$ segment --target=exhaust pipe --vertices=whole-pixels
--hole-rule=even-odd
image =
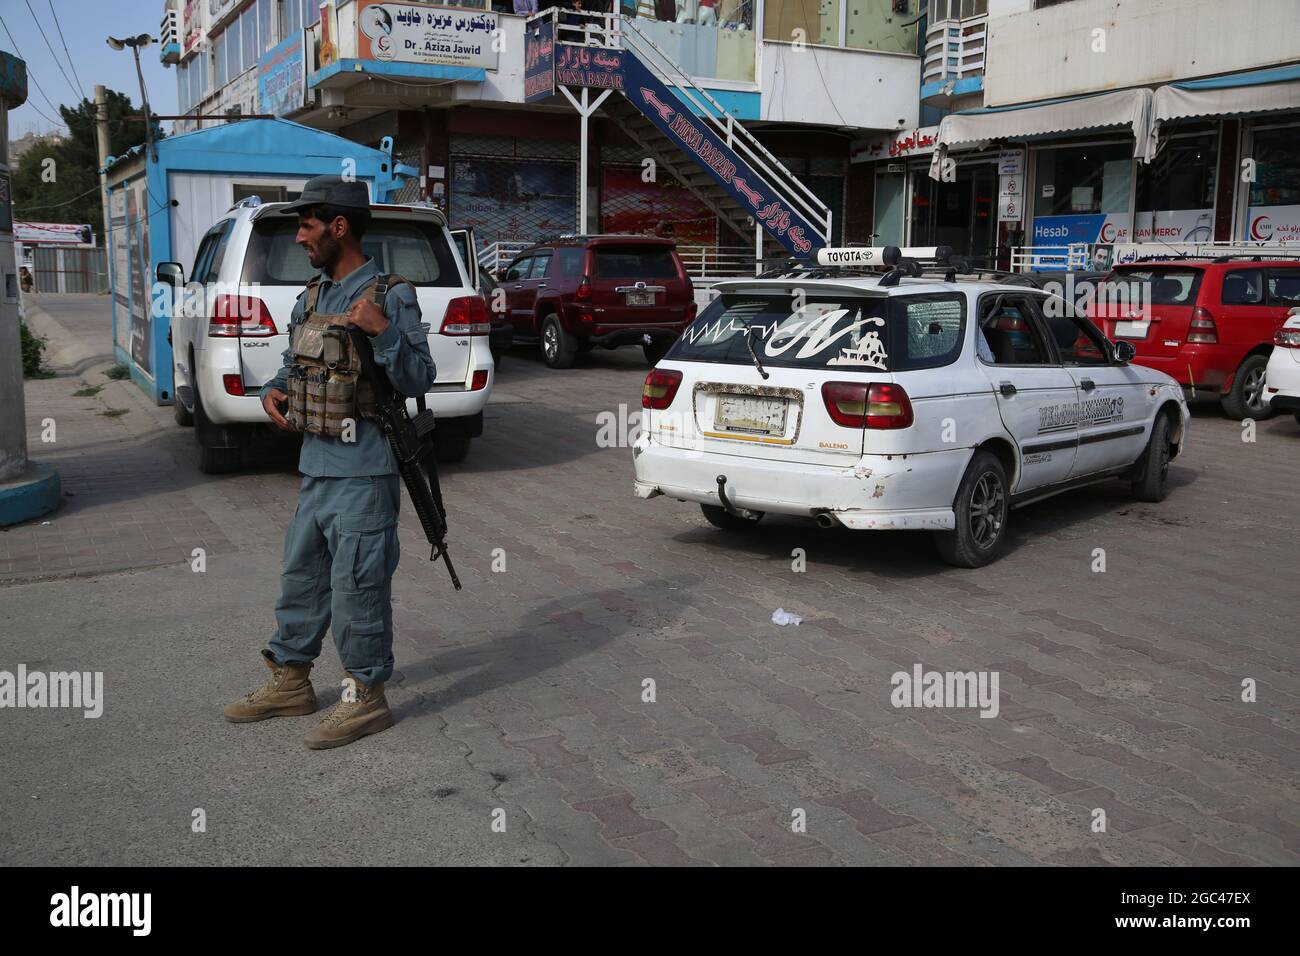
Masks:
[[[822,528],[831,528],[837,526],[839,523],[830,512],[820,512],[815,517],[817,525]]]

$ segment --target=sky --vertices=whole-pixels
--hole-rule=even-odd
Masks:
[[[156,42],[141,52],[141,63],[152,112],[168,116],[176,113],[176,70],[160,63],[161,45],[157,43],[164,7],[164,0],[0,0],[0,48],[27,61],[29,95],[25,105],[9,113],[9,134],[11,141],[29,132],[66,131],[54,106],[75,106],[83,97],[93,100],[95,84],[127,94],[134,105],[140,105],[140,91],[131,50],[114,51],[105,43],[109,34],[121,38],[149,32]]]

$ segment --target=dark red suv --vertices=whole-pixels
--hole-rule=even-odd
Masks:
[[[516,341],[537,339],[548,367],[561,368],[571,367],[576,354],[599,345],[608,348],[640,343],[649,363],[655,365],[696,314],[693,286],[671,240],[631,235],[590,235],[566,237],[536,245],[521,252],[498,276],[505,295],[505,311]]]
[[[1192,395],[1218,394],[1226,414],[1233,419],[1267,418],[1272,410],[1263,400],[1264,375],[1276,333],[1293,307],[1300,306],[1300,261],[1236,258],[1139,262],[1116,267],[1104,285],[1116,284],[1117,290],[1140,288],[1149,309],[1138,308],[1144,302],[1122,294],[1119,302],[1103,299],[1089,313],[1113,341],[1131,341],[1137,350],[1134,362],[1163,371],[1177,380]]]

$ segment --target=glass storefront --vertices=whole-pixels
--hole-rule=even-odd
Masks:
[[[1218,129],[1207,124],[1197,130],[1179,132],[1175,126],[1162,136],[1161,147],[1150,165],[1138,164],[1136,212],[1134,226],[1134,242],[1149,242],[1190,243],[1212,241],[1214,229],[1214,201],[1217,175]]]
[[[1133,168],[1133,146],[1129,143],[1067,145],[1038,149],[1033,154],[1033,189],[1031,242],[1033,246],[1063,247],[1079,243],[1110,243],[1131,241],[1132,225],[1129,211]]]
[[[996,242],[996,207],[998,180],[996,163],[983,162],[958,165],[955,182],[948,183],[931,179],[925,169],[914,169],[909,245],[948,245],[959,255],[981,258],[991,255]]]
[[[1254,162],[1254,181],[1249,184],[1245,240],[1272,243],[1300,243],[1300,123],[1290,125],[1253,129],[1247,157]]]

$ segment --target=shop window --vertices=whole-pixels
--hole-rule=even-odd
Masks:
[[[1300,205],[1300,127],[1255,130],[1251,158],[1255,160],[1255,182],[1251,184],[1249,205],[1253,207]]]
[[[1218,155],[1218,132],[1207,131],[1197,135],[1173,135],[1167,138],[1152,163],[1138,165],[1136,217],[1134,238],[1138,242],[1207,242],[1213,239],[1213,217]]]
[[[1047,148],[1037,153],[1034,216],[1071,215],[1105,213],[1126,213],[1129,207],[1132,148],[1124,144]]]

